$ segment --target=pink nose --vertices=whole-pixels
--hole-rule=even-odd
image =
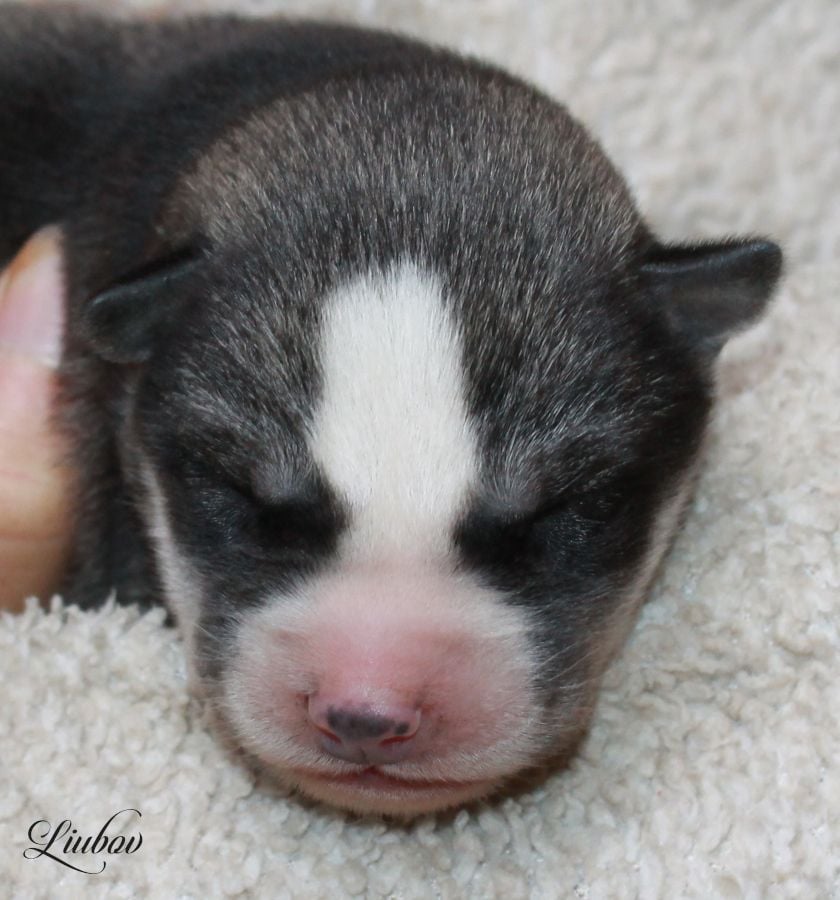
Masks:
[[[415,737],[420,727],[421,710],[397,703],[368,705],[351,703],[332,696],[318,693],[309,696],[307,706],[308,715],[322,749],[333,757],[353,763],[384,764],[404,760],[416,752]]]

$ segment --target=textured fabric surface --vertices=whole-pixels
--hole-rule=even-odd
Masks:
[[[709,444],[708,463],[690,516],[627,648],[609,671],[590,735],[571,767],[523,796],[402,827],[355,820],[254,784],[209,734],[201,708],[186,695],[182,650],[160,614],[110,607],[89,615],[59,606],[0,619],[0,897],[334,897],[840,898],[840,661],[838,555],[840,500],[840,269],[832,260],[840,250],[840,5],[829,0],[629,3],[349,0],[340,2],[242,3],[239,8],[327,15],[398,28],[493,59],[534,80],[584,118],[626,174],[653,224],[668,238],[756,231],[775,235],[788,251],[788,275],[769,318],[727,348],[721,361],[720,402]],[[47,858],[25,859],[28,827],[37,819],[71,819],[81,833],[95,833],[110,815],[129,806],[141,810],[142,847],[130,856],[112,856],[101,875],[80,875]],[[125,8],[162,10],[168,5],[137,2]],[[208,2],[167,4],[182,9],[209,8]]]

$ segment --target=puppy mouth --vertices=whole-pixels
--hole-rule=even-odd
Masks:
[[[358,814],[371,814],[402,819],[411,819],[419,815],[437,812],[486,797],[498,786],[498,779],[467,781],[404,778],[390,775],[375,767],[368,767],[355,772],[336,774],[310,769],[292,771],[299,790],[315,799]]]
[[[472,790],[491,785],[496,779],[466,781],[419,779],[403,778],[386,773],[374,765],[354,772],[336,774],[310,769],[294,769],[294,774],[307,781],[314,781],[339,787],[364,790],[383,791],[390,793],[412,793]]]

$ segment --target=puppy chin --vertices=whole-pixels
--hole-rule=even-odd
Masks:
[[[501,782],[497,779],[459,783],[411,781],[390,776],[374,768],[347,775],[334,776],[310,772],[291,771],[285,774],[284,780],[303,794],[320,802],[357,814],[386,816],[392,818],[409,819],[422,815],[441,811],[486,797],[497,789]]]

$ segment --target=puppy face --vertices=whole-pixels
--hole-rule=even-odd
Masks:
[[[455,310],[439,275],[406,261],[385,272],[354,277],[327,296],[311,349],[309,390],[303,394],[280,347],[256,366],[252,346],[231,341],[220,359],[225,320],[199,319],[195,330],[214,337],[179,346],[169,365],[148,378],[139,401],[138,427],[152,526],[166,583],[200,679],[208,684],[221,713],[247,747],[318,796],[357,809],[416,812],[483,794],[504,777],[561,749],[583,726],[603,664],[637,602],[677,510],[706,402],[699,384],[686,387],[664,359],[648,360],[640,347],[569,360],[578,348],[558,334],[544,364],[557,369],[549,380],[532,376],[533,354],[494,361],[481,344],[470,364]],[[358,737],[340,717],[380,720],[381,733]],[[483,370],[495,386],[479,407],[479,380],[470,386],[469,373]]]
[[[102,352],[139,359],[121,440],[125,469],[133,472],[160,573],[195,673],[223,724],[253,756],[314,797],[357,811],[412,815],[486,795],[515,774],[566,751],[585,726],[603,669],[627,629],[687,499],[710,403],[711,363],[727,332],[760,309],[778,272],[777,248],[759,242],[665,250],[657,245],[636,213],[618,176],[587,136],[557,107],[515,83],[459,73],[385,82],[375,94],[351,83],[264,111],[215,147],[179,187],[169,210],[171,230],[204,236],[197,260],[176,260],[153,287],[173,296],[165,319],[120,326],[124,285],[100,299],[90,329]]]

